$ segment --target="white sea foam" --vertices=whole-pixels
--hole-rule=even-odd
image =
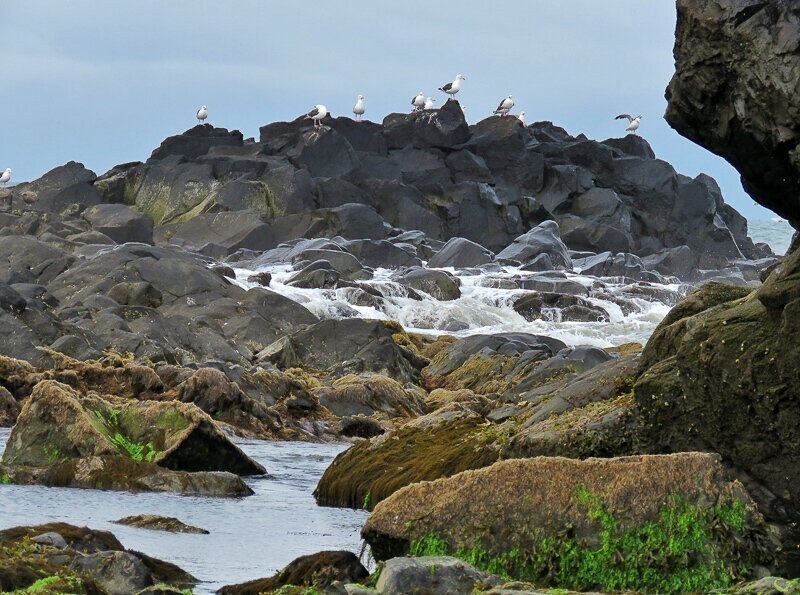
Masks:
[[[290,265],[268,266],[258,270],[236,269],[236,283],[246,289],[258,285],[245,280],[256,272],[267,271],[273,274],[269,289],[303,305],[318,317],[339,319],[357,317],[399,321],[406,330],[430,334],[449,334],[459,336],[508,332],[528,332],[555,337],[571,345],[589,345],[607,347],[633,341],[644,343],[686,288],[678,285],[642,285],[623,279],[599,279],[583,275],[567,273],[565,277],[586,287],[588,301],[608,312],[610,320],[587,322],[562,321],[558,309],[544,310],[542,320],[528,321],[513,309],[514,302],[529,291],[521,289],[502,289],[486,285],[510,282],[532,276],[514,267],[504,267],[502,271],[477,274],[456,273],[454,269],[445,269],[457,276],[461,283],[461,298],[450,301],[439,301],[419,291],[422,301],[408,297],[404,288],[391,280],[392,270],[376,269],[372,280],[359,282],[378,290],[384,297],[378,306],[357,305],[355,301],[360,292],[353,288],[323,289],[306,289],[286,285],[286,281],[294,272]],[[652,293],[655,297],[648,298],[647,293]]]

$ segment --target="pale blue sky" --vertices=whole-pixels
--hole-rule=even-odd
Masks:
[[[663,121],[665,88],[673,72],[674,1],[666,0],[507,0],[501,4],[475,0],[452,2],[329,1],[296,3],[267,0],[0,0],[0,168],[13,167],[16,182],[29,180],[71,159],[101,173],[118,163],[146,159],[163,138],[193,126],[195,110],[202,104],[209,105],[209,122],[257,137],[259,125],[304,114],[314,103],[325,103],[334,115],[349,115],[357,93],[367,96],[367,118],[379,121],[390,111],[407,111],[410,98],[421,90],[444,101],[437,87],[462,72],[468,79],[459,95],[471,123],[488,115],[502,97],[512,93],[529,121],[550,120],[572,132],[599,139],[622,135],[625,126],[612,118],[622,111],[644,115],[640,133],[651,142],[656,154],[690,176],[703,171],[718,179],[726,200],[749,217],[769,217],[772,213],[752,203],[741,188],[737,172],[723,161],[680,137]]]

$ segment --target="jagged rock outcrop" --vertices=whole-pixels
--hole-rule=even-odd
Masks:
[[[678,132],[726,159],[740,172],[745,190],[758,202],[791,221],[796,227],[800,222],[800,95],[797,88],[797,74],[800,69],[800,6],[792,0],[677,0],[678,14],[675,50],[676,72],[667,90],[668,107],[665,118]]]

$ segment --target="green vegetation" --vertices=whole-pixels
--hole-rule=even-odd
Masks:
[[[0,474],[0,485],[9,485],[14,483],[13,478],[9,475],[5,473],[1,473],[3,474]]]
[[[154,447],[152,441],[145,444],[134,443],[118,432],[111,438],[112,443],[119,449],[127,453],[130,458],[138,462],[144,461],[152,463],[159,453]]]
[[[372,509],[372,492],[368,491],[364,497],[363,504],[362,502],[362,507],[364,510],[371,511]]]
[[[60,462],[67,457],[62,456],[60,449],[56,446],[52,444],[44,445],[43,451],[47,460],[48,464],[54,465]]]
[[[452,547],[438,536],[430,534],[411,544],[411,554],[415,556],[440,555],[453,555],[477,567],[507,579],[532,581],[577,590],[625,591],[636,590],[665,593],[700,592],[723,588],[747,576],[749,570],[735,551],[729,551],[731,543],[747,530],[747,510],[739,500],[703,510],[676,497],[662,508],[656,520],[622,530],[614,516],[605,509],[600,498],[583,489],[578,489],[578,501],[586,510],[588,519],[599,524],[599,541],[590,544],[566,535],[539,537],[531,550],[512,549],[501,553],[488,552],[477,545],[470,549]]]

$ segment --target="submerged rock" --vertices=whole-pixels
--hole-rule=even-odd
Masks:
[[[184,523],[176,518],[145,514],[125,517],[113,522],[118,524],[130,526],[139,528],[176,533],[209,534],[209,531],[201,528],[191,526]]]

